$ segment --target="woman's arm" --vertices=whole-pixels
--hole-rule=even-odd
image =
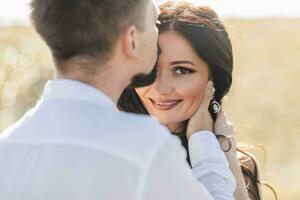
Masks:
[[[230,151],[225,153],[227,159],[229,163],[230,168],[235,178],[236,182],[236,189],[234,193],[234,195],[235,199],[240,200],[246,200],[250,199],[247,191],[244,177],[242,172],[240,163],[238,160],[235,150],[230,150]]]
[[[236,200],[248,200],[250,199],[247,191],[245,181],[237,155],[236,146],[236,142],[234,136],[234,130],[233,126],[227,119],[223,111],[221,111],[218,115],[218,116],[215,123],[214,130],[216,135],[222,135],[226,136],[230,139],[231,147],[229,151],[225,153],[225,155],[229,163],[229,166],[235,178],[236,182],[236,189],[234,193],[234,196]],[[229,142],[225,139],[221,137],[219,141],[221,145],[222,149],[228,149],[230,146]]]

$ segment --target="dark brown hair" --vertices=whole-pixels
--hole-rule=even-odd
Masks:
[[[215,12],[209,7],[194,6],[193,4],[185,2],[167,2],[160,5],[161,14],[159,16],[160,23],[158,27],[160,33],[167,31],[175,31],[180,34],[189,41],[197,54],[208,64],[212,80],[216,89],[215,94],[216,101],[222,104],[222,99],[228,92],[231,86],[232,81],[233,61],[232,45],[227,32],[223,24]],[[258,186],[260,182],[258,179],[257,167],[253,157],[240,149],[236,149],[244,155],[240,160],[242,171],[246,182],[248,194],[252,199],[259,200],[260,196]],[[118,105],[119,109],[124,111],[144,114],[148,114],[148,113],[138,96],[133,86],[128,86],[123,92],[119,100]],[[182,144],[185,148],[187,152],[187,160],[190,164],[188,149],[188,141],[185,134],[188,120],[182,124],[182,128],[178,132],[174,133],[181,139]],[[212,109],[210,105],[209,110],[214,120],[216,118],[216,114],[212,112]]]
[[[139,29],[143,31],[145,19],[145,11],[150,0],[128,0],[124,1],[116,0],[33,0],[31,4],[32,10],[31,16],[33,24],[36,30],[49,46],[55,60],[58,61],[64,61],[76,56],[82,56],[100,59],[104,62],[110,56],[116,41],[124,28],[129,25],[134,25]]]

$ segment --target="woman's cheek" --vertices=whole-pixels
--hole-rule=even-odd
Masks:
[[[187,106],[191,108],[190,109],[189,115],[193,115],[197,110],[197,109],[201,103],[202,99],[203,99],[205,86],[203,86],[203,84],[198,82],[197,84],[191,84],[191,88],[190,86],[189,90],[184,90],[186,91],[185,98],[185,99],[189,105]]]
[[[141,99],[144,105],[146,103],[146,99],[148,92],[149,94],[150,87],[148,86],[146,87],[140,88],[136,88],[135,90],[140,99]]]

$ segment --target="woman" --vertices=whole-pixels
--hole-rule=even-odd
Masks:
[[[260,199],[260,195],[258,183],[258,175],[256,163],[252,157],[245,154],[242,158],[242,162],[240,164],[237,158],[234,138],[228,139],[228,137],[234,133],[232,127],[227,121],[220,108],[222,98],[228,93],[232,80],[233,59],[231,43],[227,33],[223,25],[214,11],[207,7],[197,7],[191,4],[184,2],[165,2],[160,7],[161,13],[159,17],[159,44],[161,51],[156,67],[157,75],[155,82],[149,86],[138,88],[130,86],[123,93],[119,101],[119,108],[124,111],[138,113],[149,114],[155,117],[163,124],[167,126],[172,133],[180,137],[183,145],[187,151],[187,161],[190,163],[188,149],[189,128],[195,123],[201,123],[211,117],[215,121],[214,126],[214,132],[218,137],[222,147],[230,164],[231,169],[237,181],[237,189],[235,193],[235,199]],[[214,88],[213,98],[208,109],[211,115],[199,120],[195,114],[202,100],[206,86],[212,80]],[[246,192],[246,186],[244,180],[246,180],[248,188]],[[240,167],[242,165],[243,175]]]

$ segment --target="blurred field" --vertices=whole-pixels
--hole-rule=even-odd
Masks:
[[[299,62],[300,56],[300,20],[284,19],[244,20],[231,20],[226,21],[227,27],[230,33],[234,47],[235,57],[234,84],[231,91],[225,101],[225,108],[230,118],[235,125],[238,136],[238,140],[246,144],[251,144],[263,146],[267,153],[265,163],[263,151],[251,150],[260,160],[264,172],[263,178],[273,186],[282,200],[296,200],[300,198],[300,161],[299,157],[300,153],[300,102],[300,78],[300,66]],[[0,27],[0,132],[21,117],[38,100],[45,82],[52,77],[52,63],[49,51],[30,27]],[[269,200],[274,199],[269,189],[263,189],[265,199]]]

